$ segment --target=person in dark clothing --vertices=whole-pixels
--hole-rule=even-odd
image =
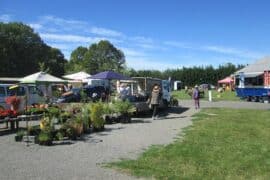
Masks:
[[[193,97],[195,104],[195,108],[198,109],[200,108],[200,104],[199,99],[200,98],[199,95],[199,90],[197,84],[194,89],[192,97]]]
[[[153,112],[152,119],[154,120],[158,118],[158,108],[161,96],[161,91],[159,85],[154,85],[151,95],[151,98],[150,103],[153,110]]]

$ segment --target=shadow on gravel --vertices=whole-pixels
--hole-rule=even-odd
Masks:
[[[131,122],[131,124],[142,123],[151,123],[151,121],[147,120],[133,119]],[[151,116],[150,115],[150,117],[151,117]]]

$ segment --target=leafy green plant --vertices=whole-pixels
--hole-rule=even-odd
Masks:
[[[133,104],[132,105],[129,101],[125,101],[117,100],[119,101],[115,101],[114,106],[114,108],[116,112],[121,114],[122,115],[130,115],[136,111],[136,110]]]
[[[15,141],[19,142],[17,141],[22,141],[24,135],[26,135],[26,131],[22,130],[20,130],[16,133],[15,140]]]
[[[120,121],[123,123],[131,122],[131,114],[135,112],[136,110],[136,109],[133,104],[132,105],[129,101],[125,101],[117,100],[119,101],[115,101],[114,106],[115,111],[120,114]]]
[[[64,136],[60,131],[56,133],[55,139],[59,141],[62,141],[64,138]]]
[[[91,104],[90,109],[90,116],[93,128],[97,130],[100,130],[104,128],[104,125],[105,121],[102,116],[103,116],[104,112],[103,111],[103,104],[99,102],[97,103],[95,103]]]
[[[91,124],[90,113],[90,109],[89,105],[84,105],[83,107],[82,105],[81,112],[81,117],[83,124],[84,129],[85,131],[89,128]]]
[[[53,117],[58,118],[60,114],[60,109],[56,107],[49,107],[48,110],[48,116],[52,118]]]
[[[42,131],[38,136],[38,141],[40,145],[52,145],[52,137],[51,133],[50,133],[46,131]]]

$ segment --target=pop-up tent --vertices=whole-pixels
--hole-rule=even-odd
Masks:
[[[64,80],[51,75],[45,72],[37,72],[37,73],[30,75],[27,76],[21,79],[20,78],[20,83],[27,84],[31,84],[35,83],[33,84],[40,83],[40,84],[47,83],[66,83],[66,81]]]
[[[88,79],[86,79],[91,77],[91,75],[85,72],[81,71],[82,72],[73,73],[75,74],[64,75],[63,78],[71,80],[74,80],[84,82],[88,82]]]
[[[132,79],[121,74],[117,73],[113,71],[103,71],[105,72],[101,72],[90,77],[90,79],[100,79],[115,80],[128,80]]]
[[[65,84],[68,82],[62,79],[51,75],[45,72],[37,72],[37,73],[30,75],[29,75],[25,77],[20,79],[20,83],[23,84],[34,84],[39,85],[39,89],[43,92],[45,96],[52,97],[52,90],[50,85],[55,84]]]
[[[231,77],[227,77],[223,79],[218,81],[219,84],[228,84],[233,83],[233,79]]]
[[[228,90],[232,90],[233,89],[233,85],[234,81],[231,77],[227,77],[223,79],[218,81],[218,83],[222,85],[222,86]]]

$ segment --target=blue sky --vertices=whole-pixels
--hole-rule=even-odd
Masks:
[[[217,66],[229,62],[236,64],[242,64],[251,63],[258,59],[270,54],[270,2],[257,0],[252,2],[241,0],[225,0],[221,1],[213,0],[165,0],[161,1],[153,0],[138,0],[134,1],[118,0],[111,1],[107,0],[80,0],[72,1],[56,0],[39,1],[29,0],[25,1],[17,0],[0,0],[0,21],[5,22],[20,21],[29,25],[38,33],[46,43],[54,47],[61,49],[67,59],[72,51],[79,46],[88,46],[103,39],[111,41],[114,45],[125,53],[128,66],[137,69],[156,69],[163,70],[167,68],[176,68],[184,66],[205,65],[212,65]]]

